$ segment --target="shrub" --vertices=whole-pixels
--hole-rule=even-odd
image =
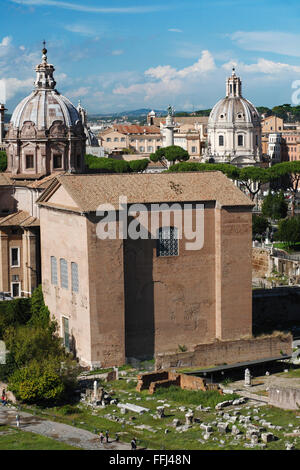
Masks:
[[[0,339],[3,339],[5,330],[10,326],[15,327],[20,325],[24,325],[30,320],[31,316],[30,302],[31,302],[29,298],[22,298],[9,301],[0,301]]]
[[[41,361],[34,359],[25,366],[17,370],[9,377],[9,388],[16,396],[20,401],[27,403],[53,403],[62,399],[65,393],[65,387],[60,372],[60,364],[57,359],[49,358]]]

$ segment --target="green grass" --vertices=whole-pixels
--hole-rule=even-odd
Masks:
[[[78,448],[62,443],[50,438],[38,435],[38,434],[27,432],[6,426],[0,426],[0,450],[79,450]]]
[[[131,412],[123,416],[116,405],[110,405],[104,408],[100,408],[93,412],[90,408],[80,404],[76,406],[48,408],[35,408],[36,414],[52,420],[68,424],[97,433],[108,429],[112,440],[116,437],[114,433],[118,433],[121,441],[129,443],[134,436],[138,439],[138,445],[150,449],[165,450],[245,450],[244,443],[249,441],[234,442],[231,433],[224,435],[218,433],[215,427],[213,434],[215,441],[211,439],[207,442],[200,443],[203,433],[198,422],[184,433],[176,432],[172,425],[174,418],[180,419],[181,424],[185,424],[185,415],[188,408],[194,410],[194,417],[205,423],[215,421],[216,415],[214,407],[217,402],[233,399],[238,395],[233,394],[227,395],[221,395],[215,391],[202,392],[183,390],[177,387],[171,387],[167,389],[162,388],[153,395],[149,395],[148,391],[136,392],[136,381],[119,380],[106,384],[104,389],[124,403],[128,402],[148,408],[150,412],[140,415]],[[285,450],[285,442],[296,440],[296,449],[300,450],[300,438],[292,438],[284,437],[284,432],[291,432],[288,424],[292,423],[294,427],[300,426],[300,419],[296,419],[298,412],[283,410],[267,406],[263,406],[255,413],[276,425],[285,426],[282,431],[271,431],[281,439],[268,444],[266,450]],[[172,406],[165,408],[166,417],[160,420],[154,418],[157,406],[162,406],[161,399]],[[110,420],[104,417],[107,413],[118,418],[125,418],[128,424]],[[211,406],[211,411],[195,410],[200,403],[205,407]],[[137,429],[138,425],[147,425],[157,432],[152,432],[147,429]],[[242,406],[240,413],[245,415],[248,411]],[[23,407],[28,411],[34,412],[34,407]],[[219,448],[220,440],[226,441],[223,446]],[[226,412],[230,412],[230,408],[225,408]],[[184,405],[185,410],[178,410]],[[165,429],[169,431],[166,435]]]
[[[159,399],[163,399],[171,401],[185,405],[202,405],[205,407],[215,407],[219,403],[226,400],[238,398],[238,395],[233,394],[227,395],[222,395],[217,391],[212,390],[206,391],[195,391],[183,390],[179,387],[175,386],[171,386],[168,388],[160,388],[155,392],[155,396]]]
[[[276,248],[284,250],[288,252],[288,253],[292,253],[295,252],[300,251],[300,242],[298,242],[292,245],[288,245],[287,243],[282,242],[278,242],[273,244],[274,248]]]

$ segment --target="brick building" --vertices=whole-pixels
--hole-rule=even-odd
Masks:
[[[250,336],[252,331],[251,244],[252,203],[235,185],[220,172],[199,173],[106,175],[63,175],[56,178],[38,200],[40,208],[42,270],[43,288],[46,303],[58,322],[67,347],[73,350],[83,363],[92,366],[109,366],[124,363],[127,357],[148,358],[160,353],[175,353],[180,344],[188,348],[216,340],[237,340],[242,336]],[[120,224],[119,195],[127,197],[128,205],[140,203],[145,204],[177,203],[180,211],[184,203],[191,203],[194,218],[197,203],[204,204],[204,244],[200,250],[187,250],[185,230],[181,239],[176,231],[175,214],[167,227],[160,213],[158,239],[102,239],[97,236],[98,224],[101,219],[96,212],[100,203],[109,204],[117,210],[117,228]],[[151,219],[148,211],[142,225],[149,230]],[[164,229],[173,234],[170,243],[165,241]]]

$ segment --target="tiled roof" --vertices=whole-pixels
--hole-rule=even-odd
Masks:
[[[150,134],[160,134],[160,128],[155,126],[149,126],[129,125],[114,125],[114,129],[121,133],[126,134],[145,134],[143,133]]]
[[[31,188],[37,188],[46,189],[53,179],[60,175],[66,173],[62,171],[63,172],[59,172],[43,177],[40,175],[35,175],[34,179],[32,178],[28,179],[28,175],[14,175],[10,173],[0,173],[0,186],[12,185],[17,186],[23,186]]]
[[[38,200],[38,204],[52,206],[50,196],[55,192],[56,186],[62,185],[77,205],[81,212],[95,212],[100,204],[112,204],[115,208],[119,208],[119,196],[126,196],[129,203],[197,202],[206,201],[217,201],[222,206],[254,206],[249,198],[238,188],[221,172],[212,171],[207,172],[162,173],[158,174],[145,173],[141,174],[109,174],[87,175],[75,175],[65,174],[57,178],[57,183],[53,182]]]
[[[0,226],[4,227],[11,226],[20,226],[24,227],[39,226],[39,224],[40,226],[39,219],[31,216],[28,212],[24,211],[18,211],[18,212],[11,214],[4,218],[0,219]]]

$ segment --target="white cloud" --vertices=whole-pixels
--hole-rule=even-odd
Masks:
[[[69,90],[68,93],[68,97],[73,98],[78,98],[87,96],[91,91],[91,88],[89,87],[81,87],[75,90]]]
[[[32,78],[25,80],[20,80],[16,78],[12,77],[8,78],[7,78],[0,80],[0,82],[4,85],[0,88],[5,91],[4,92],[2,98],[3,102],[5,103],[16,95],[21,92],[25,93],[29,91],[29,90],[33,88],[33,80]]]
[[[180,93],[186,93],[191,85],[199,82],[199,77],[203,77],[208,73],[212,72],[216,67],[213,57],[209,51],[204,50],[201,57],[192,65],[179,70],[169,65],[153,67],[145,71],[144,73],[146,81],[143,83],[139,83],[133,84],[127,87],[122,85],[114,88],[113,93],[119,95],[144,94],[146,102],[156,96],[166,97],[166,95]]]
[[[278,54],[290,56],[300,57],[300,34],[296,34],[277,31],[254,31],[250,32],[238,31],[229,35],[232,41],[236,43],[240,47],[246,50],[253,51],[272,52]]]
[[[170,32],[182,33],[184,32],[180,29],[175,28],[171,28],[167,30]]]
[[[52,0],[10,0],[11,2],[22,5],[33,6],[50,6],[70,10],[82,12],[93,13],[113,13],[136,14],[150,13],[153,12],[167,10],[170,8],[166,6],[147,6],[125,7],[95,7],[82,4],[77,4],[69,2],[60,1]]]
[[[0,44],[0,48],[2,45],[2,47],[6,47],[10,45],[12,41],[12,37],[11,36],[7,36],[5,37],[4,37]]]
[[[114,50],[112,51],[112,55],[117,56],[121,55],[125,52],[123,50],[119,49],[118,50]]]
[[[235,66],[239,72],[243,72],[260,74],[281,76],[284,74],[296,74],[300,73],[300,66],[297,66],[279,62],[276,62],[262,58],[259,58],[256,63],[246,64],[242,62],[234,61],[230,61],[226,63],[221,66],[226,70],[231,70],[232,66]]]
[[[80,34],[84,36],[94,36],[100,33],[95,31],[89,26],[84,24],[70,24],[68,25],[64,25],[64,29],[68,30],[67,31]]]

